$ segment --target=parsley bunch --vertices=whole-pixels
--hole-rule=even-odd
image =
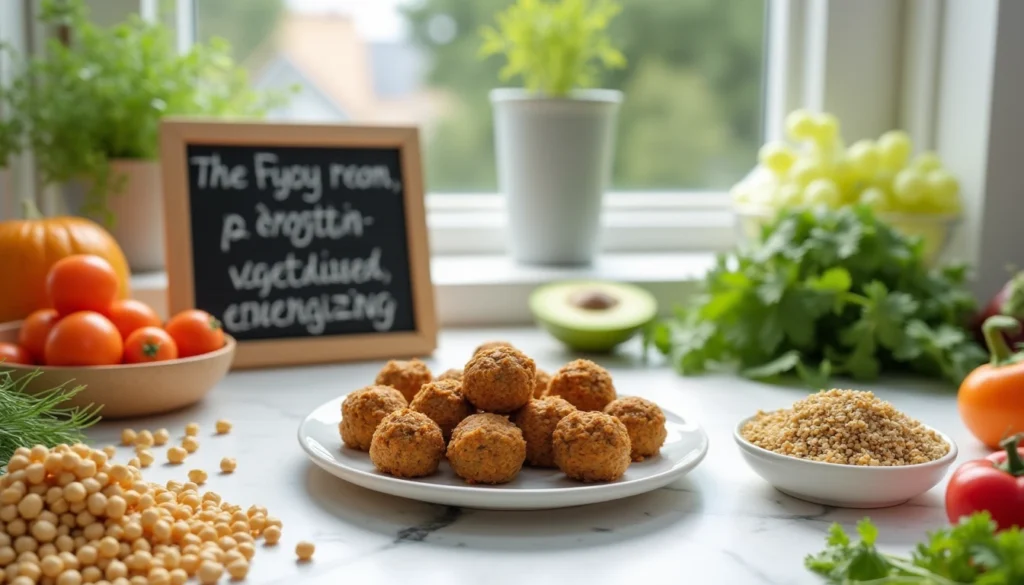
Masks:
[[[813,387],[823,387],[832,375],[843,375],[856,380],[874,380],[884,371],[911,371],[944,379],[956,385],[988,356],[967,330],[976,302],[965,286],[966,270],[962,265],[933,270],[926,265],[921,239],[905,237],[861,205],[835,209],[796,209],[784,211],[762,231],[761,237],[730,254],[721,254],[706,279],[705,290],[689,305],[676,311],[676,316],[647,330],[645,342],[671,357],[680,373],[696,374],[718,366],[736,365],[741,375],[759,380],[795,373]]]
[[[1024,532],[1017,528],[996,532],[996,525],[987,512],[979,512],[961,519],[956,525],[930,533],[925,541],[918,544],[909,558],[882,553],[874,546],[879,531],[868,518],[863,520],[856,526],[861,541],[854,545],[840,525],[834,523],[829,533],[826,550],[805,557],[805,567],[834,585],[1021,585],[1024,581]]]

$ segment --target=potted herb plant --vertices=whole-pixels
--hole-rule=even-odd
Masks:
[[[257,92],[249,88],[246,72],[232,61],[227,43],[221,40],[196,45],[183,55],[177,51],[171,32],[165,27],[134,16],[107,29],[90,22],[83,0],[43,1],[39,19],[46,28],[63,27],[70,32],[70,40],[50,39],[43,56],[23,59],[21,71],[7,88],[0,88],[0,110],[8,111],[8,119],[0,124],[0,160],[22,149],[31,148],[40,178],[47,186],[61,185],[69,211],[101,221],[118,241],[134,271],[162,269],[164,261],[164,236],[160,172],[158,156],[160,119],[169,115],[192,115],[208,117],[259,117],[286,98],[284,92]]]
[[[493,89],[490,96],[494,112],[498,180],[508,208],[511,254],[518,262],[532,264],[590,264],[598,248],[603,194],[609,181],[614,148],[616,119],[623,94],[617,90],[593,88],[602,68],[623,68],[626,58],[612,45],[606,27],[621,8],[614,0],[519,0],[497,16],[496,27],[484,27],[481,56],[503,55],[507,61],[500,74],[502,81],[521,76],[524,87]]]

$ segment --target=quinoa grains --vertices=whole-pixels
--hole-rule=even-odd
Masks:
[[[921,464],[939,459],[949,452],[950,447],[938,434],[899,411],[891,404],[877,398],[872,392],[832,389],[815,393],[793,404],[792,408],[766,412],[760,411],[741,428],[741,436],[754,445],[779,454],[826,463],[868,466],[895,466]]]
[[[46,583],[54,585],[81,585],[85,583],[183,585],[193,576],[200,584],[219,583],[225,574],[233,580],[245,579],[255,552],[255,541],[262,538],[278,542],[281,536],[280,520],[268,516],[265,507],[251,506],[248,513],[242,507],[228,503],[214,492],[201,493],[197,484],[205,480],[205,471],[192,470],[189,482],[168,481],[166,486],[145,482],[137,466],[112,463],[104,451],[93,451],[84,445],[58,446],[51,450],[41,447],[14,454],[7,473],[0,476],[1,522],[0,539],[0,582],[15,585]]]

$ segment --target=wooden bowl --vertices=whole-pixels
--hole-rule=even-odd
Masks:
[[[64,384],[67,389],[82,385],[87,386],[63,405],[70,406],[86,406],[90,404],[101,406],[100,415],[105,419],[123,418],[153,415],[175,410],[196,403],[209,393],[231,368],[237,342],[231,337],[225,334],[226,343],[223,348],[203,355],[151,363],[101,366],[31,366],[16,364],[0,363],[0,371],[10,371],[12,378],[17,380],[38,370],[41,374],[30,381],[26,390],[30,392],[42,391]],[[0,324],[0,341],[16,341],[20,325],[20,321]]]

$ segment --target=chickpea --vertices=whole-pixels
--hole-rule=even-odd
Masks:
[[[116,455],[116,447],[112,445],[108,445],[102,448],[102,452],[106,455],[108,459],[113,459]]]
[[[160,428],[153,432],[153,444],[157,446],[161,446],[165,445],[168,441],[170,437],[169,431],[165,428]]]
[[[185,436],[197,436],[199,432],[199,426],[197,422],[192,422],[185,425]]]
[[[31,493],[22,498],[17,505],[18,511],[22,518],[29,520],[34,519],[43,511],[44,501],[38,494]]]
[[[130,467],[136,468],[140,468],[141,467],[141,463],[138,457],[134,457],[129,460],[128,465]]]
[[[215,422],[215,427],[217,434],[226,434],[230,432],[232,428],[232,423],[225,419],[221,419]]]
[[[121,444],[125,446],[129,446],[133,444],[137,437],[137,433],[133,429],[127,428],[122,430],[121,435]]]
[[[245,579],[249,569],[249,565],[247,561],[243,559],[237,559],[227,565],[227,570],[232,579],[237,581]]]
[[[223,574],[224,570],[223,566],[215,561],[205,560],[200,565],[197,574],[199,581],[202,585],[212,585],[217,583]]]
[[[188,453],[183,447],[173,446],[167,450],[167,458],[170,463],[175,464],[180,464],[185,461]]]
[[[280,527],[274,526],[268,526],[263,532],[263,536],[265,541],[267,545],[276,545],[280,539],[281,535],[281,531]]]
[[[136,447],[143,447],[148,448],[154,444],[154,437],[152,433],[148,430],[143,430],[138,433],[133,442]]]
[[[309,561],[312,557],[315,551],[315,546],[313,543],[306,541],[300,541],[296,546],[295,551],[300,561]]]
[[[237,466],[236,460],[234,458],[224,457],[220,462],[220,468],[223,473],[228,474],[233,473]]]
[[[95,566],[89,566],[81,570],[82,579],[84,583],[96,583],[102,578],[103,574],[101,569]]]
[[[170,574],[168,570],[162,567],[151,568],[148,574],[148,581],[149,585],[169,585],[170,581]]]
[[[188,573],[183,569],[179,568],[171,569],[169,575],[170,577],[170,585],[184,585],[187,581],[188,577]]]
[[[191,481],[199,485],[204,485],[209,475],[203,470],[201,469],[193,469],[188,472],[188,476]]]
[[[80,585],[83,581],[82,576],[76,569],[67,569],[58,576],[56,583],[58,585]]]
[[[55,578],[64,570],[64,563],[57,555],[47,555],[42,558],[40,562],[40,567],[42,574],[48,577]]]
[[[182,447],[189,453],[194,453],[199,447],[199,442],[195,437],[191,436],[186,436],[182,441]]]
[[[147,449],[143,449],[137,453],[137,458],[142,468],[147,468],[152,465],[155,459],[152,453]]]

